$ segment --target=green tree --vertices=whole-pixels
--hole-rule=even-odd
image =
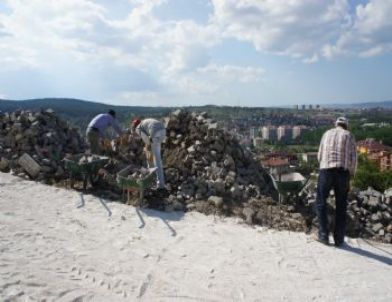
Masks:
[[[355,176],[353,184],[357,187],[361,189],[365,189],[370,186],[379,191],[383,191],[391,187],[392,187],[392,171],[380,172],[377,166],[374,162],[370,160],[364,155],[360,155],[358,159],[358,165],[357,172]]]

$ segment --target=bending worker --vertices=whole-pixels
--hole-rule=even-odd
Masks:
[[[122,135],[123,132],[119,126],[115,118],[116,114],[114,110],[109,110],[108,113],[100,114],[94,117],[88,125],[86,133],[87,141],[89,145],[91,153],[96,154],[100,154],[102,150],[101,149],[101,145],[103,142],[105,131],[109,126],[113,127],[113,128],[119,136]]]
[[[161,144],[165,139],[166,135],[166,131],[165,127],[163,123],[154,119],[150,118],[142,120],[138,119],[133,120],[131,126],[132,132],[140,136],[145,144],[145,148],[147,159],[149,158],[149,152],[152,152],[154,166],[157,168],[157,182],[158,188],[165,189],[165,182],[163,169],[161,157]],[[151,164],[149,159],[147,160],[149,169]]]

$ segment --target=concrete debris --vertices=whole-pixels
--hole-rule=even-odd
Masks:
[[[207,214],[242,217],[246,223],[296,231],[306,231],[313,226],[317,226],[313,208],[316,197],[314,190],[308,193],[299,200],[291,200],[285,204],[279,203],[271,197],[273,188],[270,178],[262,166],[249,151],[244,149],[235,138],[218,127],[218,123],[208,117],[206,113],[198,114],[176,109],[165,121],[167,129],[167,138],[162,148],[162,152],[167,191],[163,197],[161,190],[146,190],[145,197],[149,207],[166,211],[197,211]],[[6,172],[11,171],[16,175],[46,182],[51,179],[60,180],[66,177],[62,160],[66,154],[79,154],[85,152],[85,145],[77,130],[58,118],[52,110],[38,112],[22,111],[0,115],[0,171]],[[392,189],[386,190],[383,194],[369,187],[367,190],[353,192],[349,194],[347,233],[351,236],[360,236],[392,244]],[[129,143],[117,145],[111,154],[110,164],[106,167],[112,175],[125,170],[131,163],[134,168],[123,173],[126,178],[143,179],[150,170],[140,168],[148,166],[140,137],[131,137]],[[109,184],[103,190],[118,194],[115,187]],[[334,198],[330,198],[329,209],[331,214],[334,206]],[[84,157],[87,162],[93,158]]]
[[[18,159],[18,163],[31,177],[35,178],[38,175],[41,170],[41,168],[39,164],[30,156],[26,153],[25,153]]]
[[[392,243],[390,240],[392,233],[392,197],[387,193],[391,192],[387,189],[384,194],[371,188],[367,188],[369,189],[361,191],[357,190],[353,190],[348,196],[347,219],[347,235],[354,237],[359,237],[370,238],[374,240],[388,243]],[[334,221],[332,216],[335,205],[335,198],[329,198],[328,202],[329,208],[329,220]],[[309,199],[315,199],[316,193],[312,191],[307,198]]]
[[[382,242],[391,243],[389,239],[392,232],[392,196],[388,195],[389,190],[386,190],[384,194],[369,187],[366,191],[359,191],[357,195],[350,196],[348,207],[348,212],[350,216],[348,227],[348,231],[351,235],[355,236],[368,237]]]
[[[72,154],[82,153],[85,149],[84,142],[77,130],[59,118],[52,110],[48,110],[35,112],[31,111],[17,111],[0,115],[0,171],[7,172],[11,170],[15,175],[20,175],[27,174],[30,178],[47,183],[54,179],[60,179],[64,177],[64,172],[62,160],[67,153]]]

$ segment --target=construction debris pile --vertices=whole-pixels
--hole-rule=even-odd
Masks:
[[[160,190],[148,190],[144,196],[150,207],[165,211],[180,210],[241,217],[249,224],[258,224],[280,229],[287,229],[295,231],[305,231],[317,225],[312,205],[315,198],[315,191],[311,192],[302,200],[280,204],[270,196],[273,191],[270,178],[259,162],[254,159],[253,155],[242,147],[235,138],[218,127],[217,123],[206,115],[177,110],[166,119],[167,138],[162,148],[165,175],[168,194],[162,195]],[[20,111],[0,115],[0,171],[5,172],[11,171],[15,174],[48,183],[52,180],[60,180],[66,177],[63,158],[68,154],[73,155],[82,154],[86,149],[84,141],[75,129],[57,117],[52,110],[38,112]],[[352,192],[349,197],[348,214],[348,234],[352,236],[361,236],[385,242],[392,243],[392,188],[383,194],[372,189],[364,191]],[[144,179],[150,170],[141,168],[146,166],[146,159],[143,150],[144,145],[139,137],[134,137],[129,141],[116,145],[109,155],[111,159],[105,167],[107,175],[120,175],[134,179]],[[115,181],[111,183],[107,181],[105,186],[92,188],[101,194],[105,190],[119,197],[119,191]],[[94,162],[94,156],[88,155],[81,157],[79,164]],[[334,198],[329,199],[331,214],[333,209]]]
[[[101,158],[100,156],[92,155],[86,155],[84,156],[83,156],[79,159],[78,163],[80,164],[84,164],[91,163],[95,161],[100,160]],[[67,157],[68,156],[64,157],[67,158]]]
[[[0,114],[0,171],[6,172],[11,170],[15,174],[21,176],[28,176],[33,179],[44,182],[48,182],[53,179],[60,179],[64,177],[64,168],[62,160],[67,153],[74,154],[78,154],[85,151],[85,145],[77,130],[71,127],[68,123],[61,120],[52,110],[48,109],[49,110],[36,112],[28,111],[18,111],[11,113]]]
[[[371,238],[388,243],[392,243],[392,189],[386,190],[383,194],[369,187],[367,190],[354,193],[349,197],[348,212],[348,218],[349,222],[348,229],[354,235]]]
[[[163,152],[166,166],[165,173],[171,194],[178,200],[187,204],[195,200],[206,200],[212,196],[223,198],[224,202],[233,201],[243,202],[252,198],[257,198],[268,192],[268,177],[260,163],[255,161],[252,155],[239,145],[237,140],[217,127],[217,123],[210,119],[204,114],[199,115],[180,110],[176,110],[167,121],[167,138]]]
[[[192,113],[182,110],[177,110],[170,115],[166,121],[167,138],[162,149],[165,168],[166,185],[169,193],[164,199],[161,195],[155,196],[153,191],[145,195],[152,207],[168,211],[175,210],[196,211],[208,214],[232,215],[244,218],[247,223],[251,224],[255,223],[280,228],[302,231],[306,229],[306,222],[304,217],[294,206],[280,205],[270,197],[271,187],[270,178],[259,162],[254,159],[253,155],[242,147],[235,138],[218,127],[217,123],[205,114]]]
[[[385,191],[384,194],[369,187],[367,190],[361,191],[357,189],[351,190],[348,197],[347,216],[347,233],[349,236],[356,237],[371,238],[371,239],[387,243],[392,243],[392,188]],[[330,224],[330,229],[333,229],[334,214],[335,208],[335,199],[332,194],[327,200],[328,206],[328,213]],[[308,193],[307,200],[313,205],[316,201],[316,193],[314,190]],[[314,221],[316,227],[318,221]]]

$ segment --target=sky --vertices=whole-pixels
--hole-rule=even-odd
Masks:
[[[141,106],[183,106],[208,104],[238,106],[275,106],[280,105],[373,102],[392,99],[392,0],[142,0],[0,0],[0,99],[26,99],[48,97],[61,97],[76,98],[118,105]]]

